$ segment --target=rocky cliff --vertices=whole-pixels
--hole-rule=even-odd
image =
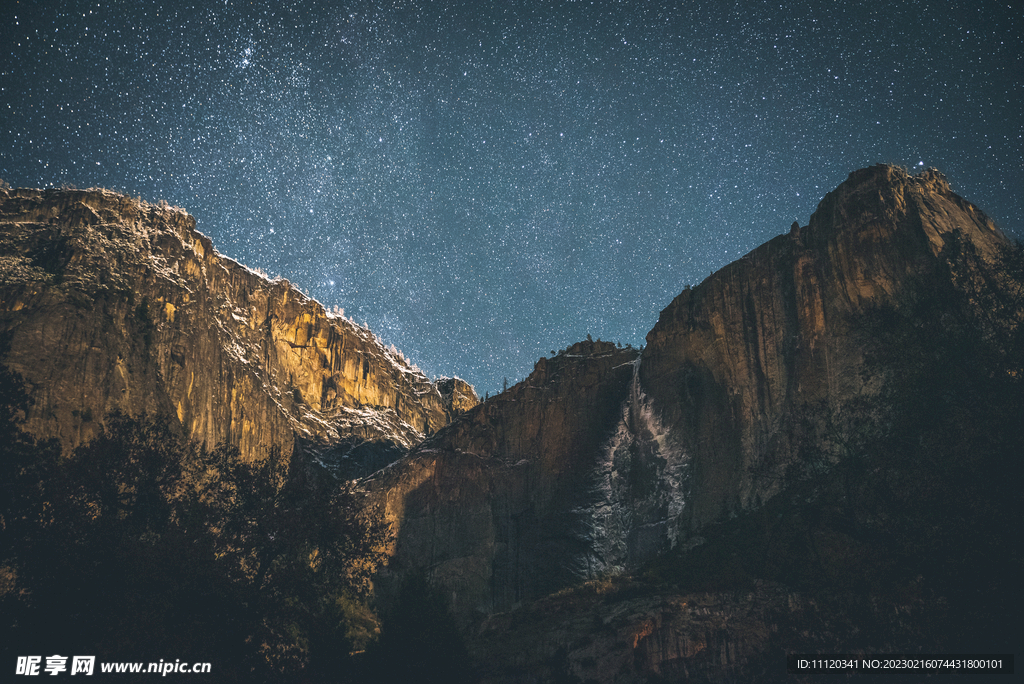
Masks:
[[[911,600],[879,606],[866,597],[844,598],[844,605],[803,594],[773,583],[762,582],[746,591],[682,594],[658,593],[604,580],[587,583],[576,590],[545,598],[521,610],[493,616],[483,621],[471,642],[482,684],[519,684],[523,682],[598,682],[610,684],[649,684],[653,682],[814,682],[814,677],[786,673],[787,652],[842,652],[855,642],[863,649],[865,636],[858,635],[859,625],[846,614],[855,610],[870,616],[879,633],[866,637],[873,650],[896,654],[928,643],[919,626],[947,618],[942,607]]]
[[[99,434],[105,416],[114,411],[172,416],[195,439],[209,446],[222,443],[237,445],[244,459],[260,458],[277,446],[288,455],[300,444],[321,450],[334,446],[333,455],[340,464],[357,447],[371,445],[394,458],[449,422],[450,417],[476,403],[472,388],[460,380],[446,381],[446,400],[431,382],[362,327],[329,312],[285,281],[269,279],[217,253],[186,212],[101,190],[18,190],[0,190],[0,333],[4,363],[25,378],[34,401],[25,427],[39,437],[57,437],[67,451]]]
[[[856,172],[823,199],[806,227],[795,226],[682,294],[663,311],[641,354],[605,343],[581,343],[539,364],[525,381],[461,416],[455,423],[371,480],[398,535],[391,567],[381,578],[384,593],[409,572],[423,572],[451,591],[456,612],[464,616],[504,610],[577,581],[630,569],[686,542],[705,526],[758,506],[777,492],[786,466],[794,459],[804,417],[822,405],[835,409],[877,393],[879,379],[862,376],[866,346],[857,329],[867,312],[896,300],[922,276],[936,270],[949,240],[970,241],[982,265],[1008,242],[982,212],[953,193],[945,179],[932,169],[913,177],[901,168],[881,165]]]
[[[764,466],[782,467],[792,458],[794,425],[810,407],[825,404],[839,411],[843,405],[876,390],[861,376],[866,342],[857,332],[865,314],[878,306],[896,303],[908,289],[939,266],[939,254],[954,235],[974,245],[983,261],[991,261],[1008,241],[985,214],[952,192],[945,178],[934,169],[912,176],[899,167],[880,165],[857,171],[823,199],[805,227],[796,226],[714,274],[696,288],[682,293],[663,311],[648,337],[639,376],[654,413],[660,417],[689,466],[684,525],[690,530],[757,504],[772,495],[778,478],[768,477]]]
[[[622,512],[608,508],[608,488],[619,489],[618,474],[605,445],[622,416],[634,375],[638,351],[599,341],[577,343],[553,358],[539,360],[533,372],[523,381],[459,417],[450,427],[420,445],[407,457],[373,476],[370,482],[396,535],[393,564],[380,579],[384,589],[413,571],[428,570],[433,580],[450,588],[456,610],[462,615],[504,609],[586,577],[623,567],[630,525]]]

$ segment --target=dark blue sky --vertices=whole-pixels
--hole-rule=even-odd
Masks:
[[[429,375],[461,375],[484,393],[526,375],[538,357],[590,335],[637,346],[677,292],[810,215],[820,198],[857,168],[880,162],[939,167],[960,194],[982,207],[1006,230],[1022,236],[1024,20],[1010,2],[511,2],[148,2],[6,2],[0,8],[0,177],[15,186],[103,186],[186,207],[224,255],[287,278],[328,306],[336,305],[402,350]]]

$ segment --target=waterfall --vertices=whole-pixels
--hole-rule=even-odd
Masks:
[[[640,379],[641,356],[632,362],[633,373],[618,422],[603,446],[592,473],[591,504],[577,511],[591,552],[589,556],[575,560],[577,574],[582,577],[622,572],[674,547],[680,538],[688,472],[688,459],[669,428],[665,427],[642,387]]]

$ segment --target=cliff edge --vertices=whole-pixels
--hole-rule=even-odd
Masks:
[[[972,243],[980,259],[974,268],[985,268],[1009,242],[984,213],[954,193],[944,177],[932,168],[913,176],[898,166],[878,165],[852,172],[846,181],[822,199],[806,227],[794,227],[710,276],[701,285],[681,294],[664,310],[648,336],[639,376],[652,408],[669,429],[679,450],[689,459],[685,528],[692,530],[758,504],[773,494],[779,478],[774,477],[793,457],[800,419],[822,404],[838,412],[851,401],[872,396],[878,387],[862,375],[867,343],[859,329],[865,315],[883,305],[897,305],[908,290],[940,268],[940,256],[950,239]]]

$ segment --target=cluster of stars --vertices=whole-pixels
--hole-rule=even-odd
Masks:
[[[528,373],[538,357],[590,335],[637,346],[675,294],[809,215],[821,197],[857,168],[880,162],[939,167],[962,195],[988,211],[1006,231],[1022,235],[1024,20],[1007,2],[898,2],[876,6],[808,0],[794,3],[556,2],[490,3],[464,1],[300,2],[98,3],[69,1],[42,6],[7,2],[0,25],[0,177],[13,185],[102,186],[189,208],[220,251],[251,266],[284,276],[328,306],[341,306],[432,375],[462,375],[483,393]]]

